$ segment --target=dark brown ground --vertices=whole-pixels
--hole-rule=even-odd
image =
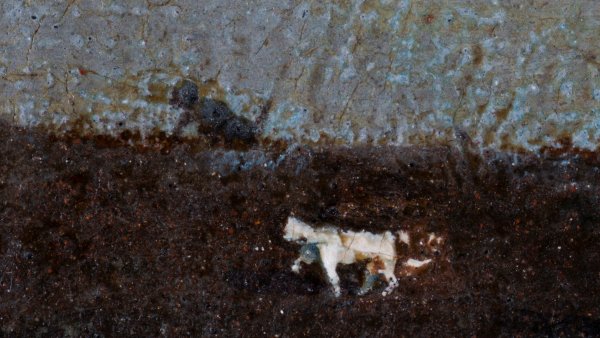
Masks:
[[[339,148],[290,150],[277,166],[252,166],[244,159],[232,166],[215,151],[197,149],[188,143],[173,144],[169,148],[109,147],[100,140],[56,140],[35,132],[0,127],[0,328],[5,336],[219,336],[485,336],[592,336],[600,334],[600,184],[599,157],[593,154],[538,158],[489,153],[480,158],[449,149]],[[382,285],[364,297],[357,296],[361,267],[339,266],[344,294],[338,299],[333,298],[318,265],[305,267],[299,276],[289,270],[299,247],[282,240],[282,225],[291,211],[311,222],[327,222],[346,228],[380,231],[424,227],[448,237],[442,255],[430,269],[416,277],[400,277],[400,287],[390,297],[381,297]],[[263,154],[275,161],[283,153],[272,146]]]

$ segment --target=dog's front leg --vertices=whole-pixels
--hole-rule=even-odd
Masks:
[[[295,260],[293,266],[292,264],[291,270],[295,273],[299,273],[301,268],[300,264],[302,261],[302,257],[300,257]]]
[[[301,266],[300,263],[303,263],[310,264],[314,261],[308,259],[303,255],[301,255],[301,256],[297,258],[291,268],[292,271],[299,274]]]
[[[321,259],[323,267],[334,290],[334,294],[337,298],[341,295],[341,291],[339,283],[339,277],[336,270],[337,265],[339,262],[339,258],[337,254],[337,248],[331,247],[319,247],[321,254]]]
[[[315,244],[310,243],[302,246],[300,250],[300,256],[297,258],[292,266],[292,272],[299,273],[301,267],[299,263],[303,262],[307,264],[311,264],[319,259],[319,250]]]

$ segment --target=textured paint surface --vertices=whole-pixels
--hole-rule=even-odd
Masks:
[[[6,0],[0,4],[0,117],[18,126],[40,126],[59,132],[71,130],[112,135],[128,130],[147,135],[158,130],[172,134],[183,112],[168,105],[170,89],[183,77],[197,82],[201,95],[226,101],[234,113],[259,122],[262,137],[305,143],[421,145],[453,143],[457,130],[467,134],[478,148],[538,150],[543,147],[562,147],[566,142],[583,149],[595,149],[600,137],[600,4],[596,1],[451,1],[437,2],[377,0],[316,1],[238,1],[134,0],[125,2],[104,0],[34,1]],[[258,119],[265,110],[269,114],[263,119]]]
[[[596,149],[600,133],[600,1],[497,1],[337,0],[333,1],[101,0],[0,0],[0,336],[149,336],[345,336],[350,332],[360,336],[598,336],[600,329],[600,149]],[[384,298],[380,296],[386,285],[363,272],[380,264],[374,260],[337,265],[341,295],[331,296],[328,279],[318,264],[303,264],[296,275],[289,267],[298,257],[298,245],[283,240],[282,228],[291,213],[311,224],[329,224],[340,229],[398,234],[398,289]],[[362,286],[373,286],[373,292],[360,296]]]
[[[44,131],[23,130],[0,124],[0,335],[10,337],[201,337],[322,337],[360,336],[365,337],[596,337],[600,331],[600,226],[600,157],[564,154],[557,158],[489,152],[484,156],[447,148],[362,147],[316,150],[299,147],[284,154],[274,149],[237,154],[233,151],[193,150],[188,142],[162,150],[104,146],[102,138],[67,141],[48,136]],[[300,247],[283,239],[283,226],[291,213],[314,224],[329,224],[341,229],[410,234],[410,241],[397,245],[399,286],[391,295],[381,297],[386,285],[375,279],[372,292],[359,296],[368,262],[337,266],[342,294],[334,298],[320,264],[303,264],[297,275],[290,269]],[[444,238],[437,257],[426,252],[431,232]],[[433,261],[417,269],[410,259]]]

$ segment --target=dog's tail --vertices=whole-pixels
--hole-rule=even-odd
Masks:
[[[401,242],[409,246],[410,246],[410,236],[408,232],[403,230],[398,230],[397,233],[400,243]]]

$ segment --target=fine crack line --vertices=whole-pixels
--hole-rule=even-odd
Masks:
[[[299,38],[299,42],[302,42],[303,38],[303,36],[306,24],[306,20],[305,20],[302,25],[300,34]]]
[[[358,81],[350,95],[345,104],[344,108],[341,113],[339,118],[338,120],[340,124],[349,106],[349,104],[353,98],[357,89],[361,83],[361,81]]]
[[[271,30],[266,36],[262,43],[258,49],[255,53],[254,55],[256,56],[263,48],[264,47],[269,43],[269,39],[271,32]]]
[[[68,12],[74,3],[78,1],[79,0],[70,0],[63,12],[59,20],[59,22],[62,22],[65,16]]]
[[[306,67],[304,64],[302,67],[302,70],[299,76],[293,79],[294,81],[294,93],[298,92],[297,91],[298,81],[301,79],[304,74]]]
[[[40,19],[40,22],[39,22],[37,27],[33,33],[30,40],[31,40],[26,54],[26,62],[28,68],[30,64],[30,54],[32,50],[34,42],[35,42],[35,38],[41,27],[44,17],[43,15]]]
[[[149,1],[151,0],[146,0],[146,3],[149,11],[153,11],[154,9],[159,8],[170,6],[175,7],[181,12],[182,10],[181,6],[177,4],[173,4],[173,0],[166,0],[160,3],[155,4],[151,2]]]
[[[167,6],[171,4],[173,0],[166,0],[160,3],[155,3],[157,4],[152,3],[150,0],[146,0],[147,6],[149,10],[153,10],[154,8]]]
[[[29,73],[9,73],[1,76],[1,78],[5,79],[6,80],[13,81],[17,79],[24,78],[32,78],[41,76],[45,75],[43,73],[33,72]]]

